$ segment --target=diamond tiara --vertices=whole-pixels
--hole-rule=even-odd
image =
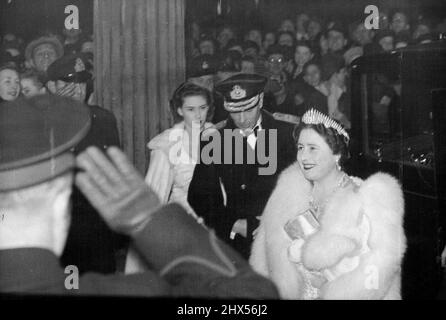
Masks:
[[[313,108],[309,110],[302,116],[302,122],[306,124],[322,124],[327,128],[331,128],[335,129],[338,133],[339,134],[344,136],[349,142],[350,138],[348,134],[344,128],[337,122],[328,116]]]

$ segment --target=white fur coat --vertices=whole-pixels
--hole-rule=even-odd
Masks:
[[[362,182],[359,188],[348,187],[339,190],[329,199],[322,216],[319,221],[320,225],[318,231],[306,240],[301,250],[302,264],[307,270],[317,270],[332,269],[340,265],[344,258],[357,256],[359,261],[353,270],[343,273],[333,280],[325,282],[320,289],[320,299],[400,299],[401,263],[406,247],[406,240],[403,228],[404,204],[403,193],[396,179],[387,174],[377,173]],[[294,163],[282,173],[262,215],[259,229],[252,248],[250,263],[257,272],[269,278],[276,284],[283,299],[302,299],[304,292],[304,281],[297,265],[288,259],[288,248],[292,241],[283,229],[284,225],[299,213],[307,209],[312,186],[303,176],[298,164]],[[368,237],[364,238],[364,230],[361,226],[366,219],[368,227]],[[366,241],[367,252],[360,251],[361,239]]]

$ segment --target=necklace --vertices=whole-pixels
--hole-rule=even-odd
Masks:
[[[325,198],[323,202],[318,204],[314,196],[314,186],[311,193],[309,201],[309,206],[310,204],[311,209],[313,209],[317,216],[317,218],[319,217],[321,213],[320,211],[324,208],[328,201],[335,192],[341,188],[345,187],[350,180],[349,176],[346,174],[344,172],[337,184],[332,190]]]

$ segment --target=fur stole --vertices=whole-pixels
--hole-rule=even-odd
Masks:
[[[302,248],[302,262],[305,268],[312,270],[335,270],[346,258],[357,257],[357,263],[353,270],[338,273],[337,277],[326,282],[320,289],[320,297],[324,299],[400,299],[401,272],[400,268],[406,245],[406,240],[403,228],[404,202],[402,191],[396,179],[387,174],[378,173],[369,177],[357,187],[349,187],[338,190],[327,202],[323,215],[319,219],[320,227],[318,231],[307,239]],[[304,177],[296,162],[282,172],[262,215],[260,226],[253,244],[250,261],[254,270],[272,280],[278,288],[283,299],[302,299],[304,291],[304,281],[297,265],[288,259],[288,249],[292,241],[283,229],[284,225],[299,213],[307,209],[312,186]],[[364,239],[365,230],[363,225],[367,225],[367,235]],[[362,250],[365,244],[368,250]]]

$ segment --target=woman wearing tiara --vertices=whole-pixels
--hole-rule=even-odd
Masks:
[[[158,196],[162,203],[176,202],[182,205],[188,213],[197,218],[187,199],[189,185],[192,178],[199,151],[200,136],[211,132],[214,128],[213,124],[206,121],[213,116],[213,99],[210,91],[193,83],[185,82],[176,89],[170,101],[170,110],[175,121],[173,127],[164,131],[152,139],[147,146],[151,151],[150,162],[145,181]],[[145,269],[144,263],[132,249],[129,250],[125,269],[126,273],[134,273]]]
[[[283,299],[400,299],[401,265],[406,246],[406,240],[403,228],[404,202],[402,191],[396,179],[387,174],[377,173],[364,180],[348,176],[341,168],[348,156],[349,135],[340,124],[313,108],[304,114],[300,125],[296,127],[293,134],[298,148],[297,161],[282,172],[264,210],[252,249],[250,263],[257,272],[269,278],[276,284]]]

